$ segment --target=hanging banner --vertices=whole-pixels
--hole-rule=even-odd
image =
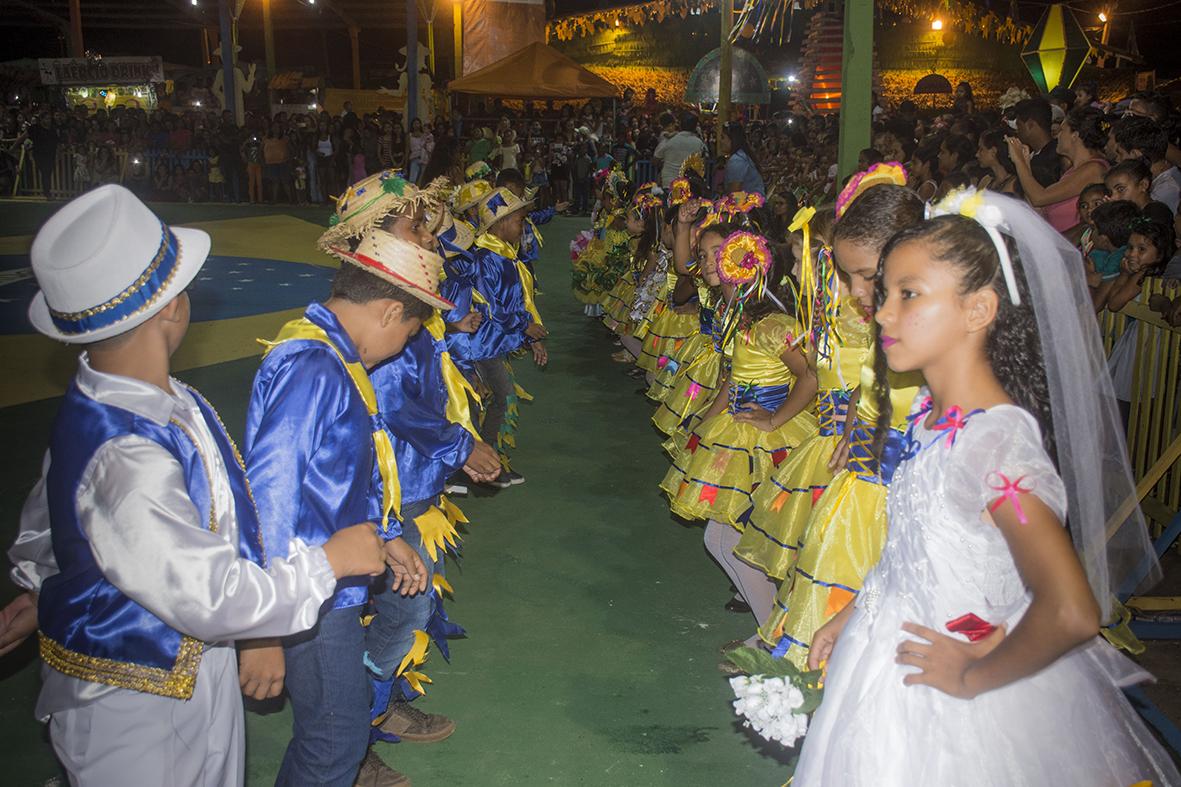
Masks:
[[[104,85],[160,83],[165,81],[161,56],[148,57],[107,57],[99,59],[77,58],[42,58],[38,60],[41,83],[45,85]]]
[[[468,74],[500,60],[532,43],[545,41],[545,0],[463,0],[463,73]]]

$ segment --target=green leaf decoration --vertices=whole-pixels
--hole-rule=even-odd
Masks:
[[[383,191],[388,194],[392,194],[398,196],[402,196],[407,181],[397,176],[393,176],[383,181],[382,186]]]
[[[340,223],[341,219],[339,215],[334,213],[329,219],[329,227],[333,227]]]

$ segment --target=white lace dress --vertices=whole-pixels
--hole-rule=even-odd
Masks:
[[[1031,603],[1001,532],[987,519],[986,510],[1006,478],[1030,490],[1061,517],[1065,512],[1065,490],[1042,445],[1038,425],[1028,412],[1008,404],[954,418],[943,416],[929,430],[921,423],[931,400],[920,394],[912,418],[908,455],[895,474],[888,496],[889,535],[879,562],[867,575],[853,613],[830,658],[824,698],[805,740],[793,787],[961,787],[1049,787],[1127,787],[1141,780],[1152,780],[1155,787],[1181,784],[1177,770],[1118,688],[1151,678],[1098,636],[1036,674],[971,700],[959,700],[927,686],[904,686],[903,677],[915,669],[895,663],[897,644],[913,637],[900,630],[907,620],[944,632],[947,624],[970,613],[1011,631]]]

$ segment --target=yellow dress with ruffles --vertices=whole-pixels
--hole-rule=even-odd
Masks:
[[[800,538],[815,504],[833,477],[828,463],[843,434],[850,393],[857,388],[861,367],[870,354],[872,337],[869,321],[865,318],[856,299],[849,297],[840,303],[837,332],[830,330],[828,340],[832,350],[828,357],[818,359],[816,366],[818,389],[816,407],[819,424],[817,433],[791,453],[789,457],[755,493],[742,538],[734,551],[743,560],[762,569],[772,579],[783,580],[796,557]]]
[[[609,216],[601,237],[592,239],[577,259],[572,262],[572,284],[575,297],[584,304],[600,305],[606,292],[617,283],[621,271],[618,259],[620,254],[619,247],[622,243],[625,249],[630,237],[624,229],[612,229],[609,224],[614,218]]]
[[[724,304],[720,303],[715,308],[701,307],[698,332],[689,337],[677,353],[664,364],[649,389],[648,396],[659,402],[651,420],[657,429],[674,440],[681,436],[687,437],[689,431],[696,426],[701,415],[708,410],[718,392],[718,385],[723,369],[729,368],[729,360],[732,356],[733,341],[722,347],[718,345],[720,339],[716,334],[722,323]],[[679,453],[680,448],[671,448],[667,442],[665,447],[673,457]]]
[[[874,377],[871,358],[861,370],[861,395],[857,410],[858,423],[851,437],[849,464],[835,476],[817,503],[803,533],[797,559],[781,586],[770,616],[759,629],[759,636],[774,648],[775,655],[785,657],[805,669],[810,645],[816,630],[838,613],[860,590],[865,574],[878,560],[887,535],[886,502],[888,483],[895,470],[912,403],[922,384],[921,374],[889,374],[892,412],[891,429],[883,455],[888,456],[885,469],[872,455],[873,432],[878,413],[872,392]]]
[[[789,452],[816,431],[816,416],[806,409],[778,428],[768,432],[734,419],[732,410],[749,401],[757,402],[773,411],[781,403],[796,380],[780,357],[798,332],[798,322],[789,315],[776,313],[765,317],[735,337],[728,409],[703,421],[689,434],[660,486],[670,498],[671,511],[686,519],[714,519],[742,529],[741,517],[750,506],[752,493],[786,458]]]
[[[672,295],[678,274],[670,270],[668,287],[669,297],[658,302],[654,308],[648,331],[644,339],[637,365],[646,372],[659,374],[667,365],[667,360],[676,358],[690,337],[700,332],[700,318],[698,312],[678,313],[671,303]],[[709,288],[699,287],[699,301],[706,304],[710,303]],[[664,387],[655,387],[659,390],[668,390]]]
[[[613,332],[622,335],[631,333],[633,327],[630,315],[631,306],[635,298],[637,287],[635,270],[629,270],[622,275],[611,289],[604,294],[601,304],[605,310],[602,319],[605,326]]]

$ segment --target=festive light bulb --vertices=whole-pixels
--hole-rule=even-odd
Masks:
[[[931,30],[939,31],[943,29],[943,20],[937,18],[932,21],[931,26]]]
[[[1102,23],[1106,23],[1108,20],[1106,13],[1101,11],[1098,15],[1098,20]]]

